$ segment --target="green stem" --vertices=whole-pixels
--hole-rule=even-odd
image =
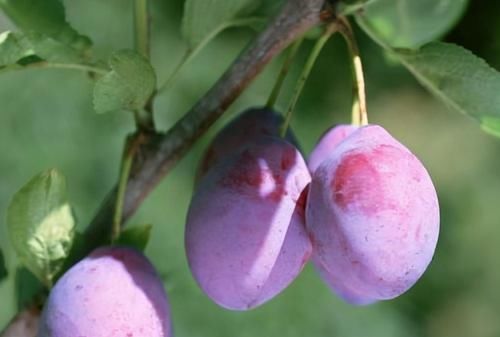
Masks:
[[[292,115],[305,84],[320,53],[326,43],[332,35],[338,31],[338,26],[336,22],[334,22],[327,26],[324,33],[322,35],[317,41],[307,60],[305,65],[299,78],[297,82],[290,102],[285,116],[285,120],[282,126],[281,131],[281,136],[285,138],[291,119]]]
[[[150,49],[149,40],[150,36],[149,27],[148,0],[134,0],[134,15],[135,37],[135,49],[146,58],[149,59],[150,55]]]
[[[278,98],[282,88],[285,79],[287,75],[295,57],[301,46],[303,41],[303,38],[298,39],[290,48],[277,79],[272,91],[266,104],[267,107],[271,109],[273,108]]]
[[[352,124],[357,126],[368,125],[368,119],[364,73],[359,50],[352,27],[347,19],[343,17],[338,17],[339,31],[346,41],[347,43],[352,62],[353,90],[352,117]]]
[[[115,242],[119,237],[121,232],[122,219],[124,203],[128,181],[129,179],[132,166],[136,151],[140,142],[140,135],[132,136],[132,138],[127,138],[121,163],[120,174],[118,185],[117,195],[113,220],[111,235],[111,243]]]
[[[136,51],[148,59],[150,58],[150,27],[148,5],[148,0],[134,0],[134,41]],[[144,132],[154,132],[155,128],[153,113],[153,101],[156,93],[154,93],[147,103],[144,109],[138,110],[134,112],[135,123],[138,129]]]
[[[170,89],[173,82],[182,69],[194,59],[206,46],[210,42],[219,34],[223,31],[229,28],[245,26],[261,22],[263,19],[259,17],[252,17],[248,18],[238,19],[231,21],[222,24],[207,35],[197,44],[186,51],[181,60],[177,65],[171,74],[164,83],[160,86],[158,90],[158,94],[162,93]]]

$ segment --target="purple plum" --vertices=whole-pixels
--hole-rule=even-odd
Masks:
[[[314,172],[322,162],[326,160],[337,146],[346,138],[359,128],[357,126],[346,124],[342,124],[334,127],[325,132],[318,142],[313,150],[310,155],[308,161],[308,166],[311,173],[315,173]]]
[[[264,108],[252,108],[245,111],[225,126],[217,135],[206,151],[199,165],[196,177],[197,182],[213,166],[219,161],[234,153],[244,146],[250,145],[264,136],[279,136],[281,126],[284,120],[282,116],[271,109],[263,107]],[[289,128],[286,138],[289,142],[297,146],[297,141]]]
[[[166,337],[171,336],[170,312],[167,298],[161,281],[151,264],[142,254],[130,248],[116,246],[97,249],[65,273],[52,290],[46,304],[42,315],[38,337]]]
[[[219,162],[202,178],[194,195],[188,212],[185,236],[186,252],[191,271],[195,279],[204,292],[217,304],[228,309],[239,310],[248,310],[264,303],[279,293],[291,283],[300,272],[311,255],[312,249],[310,240],[305,229],[305,207],[306,187],[310,181],[310,175],[300,152],[291,144],[279,138],[263,136],[257,141]]]
[[[351,304],[367,304],[380,300],[392,299],[407,291],[422,275],[431,261],[436,247],[439,231],[439,208],[437,195],[430,177],[423,165],[408,149],[396,140],[380,126],[370,125],[358,129],[337,147],[328,159],[319,166],[313,175],[306,206],[306,225],[312,240],[314,251],[312,259],[322,277],[333,290]]]

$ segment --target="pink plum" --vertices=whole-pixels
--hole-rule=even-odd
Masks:
[[[209,169],[219,161],[239,150],[239,149],[259,140],[263,136],[279,136],[281,126],[283,122],[283,117],[271,109],[263,107],[264,108],[252,108],[245,111],[225,126],[217,135],[206,151],[200,163],[197,173],[197,180],[207,173]],[[289,128],[286,139],[293,144],[297,144],[295,138]]]
[[[132,249],[123,247],[105,247],[96,250],[65,273],[52,290],[44,309],[41,320],[39,337],[164,337],[172,336],[169,307],[166,295],[161,281],[153,267],[142,254]]]
[[[187,218],[185,240],[188,262],[193,275],[200,287],[213,301],[225,308],[237,310],[245,310],[253,308],[269,300],[289,285],[300,272],[311,255],[312,247],[305,229],[304,219],[305,205],[305,189],[310,181],[310,176],[306,165],[299,151],[291,144],[278,138],[264,136],[259,140],[235,153],[217,164],[202,178],[191,202]]]
[[[346,138],[359,128],[357,126],[345,124],[341,124],[334,127],[325,132],[318,142],[313,150],[310,155],[308,161],[308,166],[311,173],[315,173],[314,172],[322,162],[329,158],[331,154],[338,145]]]
[[[366,304],[379,300],[393,299],[409,289],[422,275],[431,261],[437,242],[439,230],[439,208],[437,195],[430,177],[423,165],[410,151],[379,126],[371,125],[359,128],[335,149],[330,157],[318,167],[313,176],[306,207],[306,222],[314,247],[313,261],[323,278],[335,292],[352,304]]]

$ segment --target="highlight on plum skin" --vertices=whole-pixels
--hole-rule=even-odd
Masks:
[[[197,170],[196,181],[206,174],[211,167],[243,147],[250,145],[257,141],[263,136],[279,136],[281,126],[284,120],[282,115],[266,107],[259,107],[255,108],[251,108],[243,112],[224,127],[217,135],[209,146],[204,154]],[[291,143],[297,146],[297,142],[291,130],[289,129],[285,138]]]
[[[298,150],[292,145],[282,139],[271,137],[261,137],[260,141],[243,149],[214,166],[200,182],[189,207],[186,226],[185,239],[187,257],[192,274],[203,291],[215,302],[224,308],[236,310],[247,310],[257,307],[275,296],[290,284],[300,272],[312,253],[311,243],[305,228],[305,192],[311,178],[306,165]]]
[[[359,129],[337,147],[330,158],[319,166],[313,175],[306,207],[306,225],[313,242],[314,252],[312,260],[322,277],[333,290],[350,304],[367,304],[380,300],[392,299],[407,291],[422,275],[431,261],[436,247],[439,231],[439,208],[437,195],[429,174],[419,160],[405,147],[379,126],[369,125]]]
[[[311,173],[314,173],[321,164],[323,162],[330,157],[335,148],[345,139],[358,129],[358,126],[351,125],[347,124],[342,124],[334,127],[326,131],[321,137],[318,142],[309,156],[308,161],[308,166]]]
[[[146,257],[130,248],[116,246],[96,249],[87,257],[75,265],[63,275],[52,290],[43,310],[38,337],[63,337],[90,336],[94,337],[125,336],[171,337],[170,311],[167,297],[160,279]]]

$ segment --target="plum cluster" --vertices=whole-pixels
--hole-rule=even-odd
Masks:
[[[263,304],[284,290],[299,274],[310,259],[331,289],[350,304],[365,304],[396,297],[408,290],[421,276],[432,259],[438,238],[439,226],[438,200],[431,178],[419,160],[380,126],[372,125],[361,127],[341,125],[329,130],[319,141],[306,163],[297,147],[295,138],[290,131],[284,138],[279,136],[283,118],[269,108],[258,108],[245,111],[220,132],[208,149],[197,172],[196,187],[188,212],[185,233],[186,254],[192,274],[203,291],[220,306],[234,310],[248,310]],[[68,270],[53,288],[43,311],[38,337],[96,337],[119,336],[168,337],[172,335],[168,300],[160,279],[145,256],[131,248],[112,246],[98,249]]]
[[[207,150],[198,170],[195,192],[188,212],[185,236],[186,253],[192,274],[203,291],[220,306],[235,310],[246,310],[256,307],[277,295],[293,281],[310,259],[326,283],[342,298],[351,304],[366,304],[399,296],[411,287],[421,276],[432,259],[439,234],[439,209],[437,195],[430,177],[423,165],[410,151],[378,125],[361,126],[343,125],[332,128],[321,138],[306,163],[296,145],[295,137],[289,132],[283,140],[279,135],[282,117],[268,108],[248,109],[221,131]]]

